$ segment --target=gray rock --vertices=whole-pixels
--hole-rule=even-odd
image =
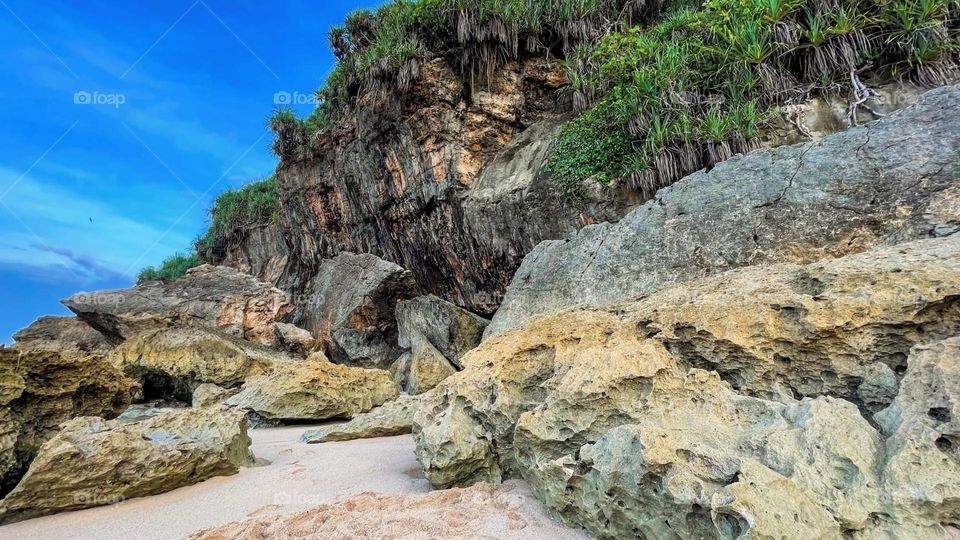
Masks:
[[[483,332],[489,321],[432,295],[428,295],[401,302],[397,307],[397,320],[399,331],[399,345],[404,348],[413,348],[416,341],[424,337],[430,344],[453,364],[459,367],[459,360],[465,353],[478,345],[482,338]]]
[[[413,428],[413,418],[421,401],[418,397],[402,394],[396,400],[390,401],[366,413],[359,414],[348,422],[327,427],[305,431],[299,441],[309,444],[339,441],[344,441],[367,438],[396,436],[411,433]]]
[[[21,482],[0,503],[0,524],[54,513],[122,502],[131,498],[161,493],[202,481],[212,477],[235,474],[239,467],[253,465],[254,458],[249,449],[251,441],[247,434],[247,421],[244,412],[223,407],[209,407],[171,412],[140,422],[108,421],[94,417],[77,418],[64,424],[60,432],[43,446]]]
[[[190,270],[181,278],[172,282],[145,282],[128,289],[75,294],[62,302],[79,318],[102,333],[116,344],[142,331],[175,326],[200,326],[217,329],[228,334],[269,345],[275,344],[274,325],[294,310],[286,294],[273,286],[230,268],[205,265]]]
[[[417,295],[417,287],[412,274],[400,267],[369,254],[359,255],[344,253],[335,258],[323,261],[319,271],[306,288],[305,293],[296,298],[295,324],[309,331],[324,344],[328,354],[334,362],[365,367],[388,367],[402,351],[397,344],[396,305],[400,301]]]
[[[960,146],[960,87],[946,87],[926,93],[917,104],[872,123],[801,145],[758,151],[718,164],[713,170],[694,174],[668,188],[616,224],[590,225],[568,240],[543,242],[525,257],[485,335],[491,336],[517,326],[532,316],[576,305],[601,305],[650,293],[666,286],[739,267],[769,262],[804,262],[861,251],[871,246],[952,233],[960,222],[960,162],[956,159]]]

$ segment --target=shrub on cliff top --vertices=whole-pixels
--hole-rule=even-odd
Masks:
[[[180,278],[189,270],[202,264],[199,258],[196,254],[176,254],[164,260],[160,266],[156,268],[152,267],[145,268],[139,275],[138,282],[154,281],[174,281]]]
[[[498,67],[523,55],[542,54],[561,56],[581,43],[594,41],[612,28],[625,27],[650,17],[660,9],[660,1],[628,0],[394,0],[374,11],[362,10],[349,14],[343,25],[330,30],[329,41],[337,61],[336,67],[317,93],[321,122],[314,118],[298,119],[286,110],[275,112],[269,123],[276,136],[272,150],[282,159],[301,159],[309,156],[316,134],[352,108],[360,94],[403,92],[419,79],[422,63],[429,58],[443,57],[460,66],[464,77],[472,83],[487,80]]]
[[[580,47],[566,58],[570,83],[568,90],[580,115],[564,127],[547,167],[569,195],[578,196],[585,182],[595,181],[605,186],[614,178],[624,178],[648,196],[685,175],[756,147],[762,126],[780,104],[807,100],[811,94],[843,89],[851,94],[851,122],[856,104],[868,98],[869,90],[860,77],[884,80],[907,78],[923,86],[941,86],[957,76],[957,29],[960,11],[952,0],[708,0],[698,9],[680,8],[665,14],[655,26],[608,33],[594,46]]]

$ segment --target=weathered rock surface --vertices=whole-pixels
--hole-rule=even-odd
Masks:
[[[53,513],[121,502],[127,499],[160,493],[218,476],[235,474],[240,467],[253,464],[245,413],[224,407],[209,407],[177,411],[136,423],[128,423],[118,420],[108,421],[93,417],[78,418],[65,423],[58,434],[43,445],[20,484],[0,502],[0,522],[10,522]]]
[[[526,500],[530,495],[524,486],[510,483],[501,485],[479,484],[468,488],[436,491],[423,495],[387,495],[365,492],[336,503],[322,505],[298,514],[254,518],[195,533],[187,538],[194,540],[220,540],[260,538],[282,539],[305,538],[360,538],[529,539],[548,538],[554,540],[577,539],[586,537],[579,531],[568,530],[550,522],[540,509]]]
[[[886,437],[884,452],[887,473],[883,477],[882,490],[886,497],[904,513],[915,513],[914,519],[919,520],[933,512],[938,514],[942,522],[956,524],[960,516],[960,388],[960,338],[952,338],[939,342],[916,347],[910,356],[908,369],[895,402],[875,417]],[[888,532],[890,525],[881,521],[877,526],[883,532]]]
[[[926,93],[917,104],[872,123],[801,145],[759,151],[723,162],[708,172],[698,172],[664,190],[615,225],[606,224],[586,227],[569,240],[543,242],[526,256],[486,334],[490,336],[516,326],[533,315],[579,305],[596,306],[646,294],[676,284],[737,267],[772,262],[804,262],[858,252],[872,246],[949,234],[960,228],[960,162],[955,158],[960,148],[960,87],[945,87]]]
[[[397,397],[399,392],[389,373],[383,370],[359,368],[333,364],[318,353],[303,361],[275,362],[265,374],[250,377],[238,393],[227,400],[227,404],[254,411],[262,417],[272,420],[318,420],[343,417],[348,418],[371,409]]]
[[[406,392],[414,395],[421,394],[434,388],[443,380],[457,372],[456,368],[435,348],[425,339],[419,339],[414,342],[413,348],[409,354],[400,359],[395,376],[403,380],[403,387]]]
[[[417,287],[411,273],[396,265],[369,254],[356,255],[344,252],[335,258],[324,261],[302,295],[298,296],[294,321],[296,325],[308,330],[323,343],[330,358],[336,362],[355,366],[387,368],[402,352],[397,343],[396,305],[399,301],[416,295]]]
[[[256,344],[209,329],[189,326],[176,328],[149,330],[133,336],[115,349],[109,357],[111,362],[130,377],[141,383],[145,399],[159,398],[176,399],[189,403],[195,388],[204,383],[211,383],[227,388],[238,387],[250,376],[264,373],[272,363],[291,361],[286,355]]]
[[[275,331],[277,342],[277,347],[297,355],[305,356],[323,349],[323,345],[321,341],[316,339],[309,331],[291,324],[285,323],[277,323],[275,326]]]
[[[420,404],[420,397],[401,394],[396,400],[390,401],[368,412],[357,415],[348,422],[327,427],[305,431],[301,437],[301,442],[313,444],[318,443],[353,440],[357,439],[394,436],[411,433],[413,428],[413,418]]]
[[[0,347],[0,495],[7,493],[17,482],[43,442],[54,434],[59,424],[77,416],[117,416],[129,405],[137,387],[135,382],[127,378],[101,356],[80,354],[69,352],[59,353],[44,349],[22,350]]]
[[[198,386],[194,391],[192,397],[192,406],[199,407],[211,406],[224,401],[234,393],[231,390],[223,388],[214,384],[206,383]]]
[[[468,351],[479,345],[486,327],[489,321],[432,295],[427,295],[398,303],[396,314],[399,331],[398,341],[400,346],[411,350],[419,340],[424,339],[428,342],[454,365],[459,367],[459,360]]]
[[[465,369],[423,396],[417,416],[417,453],[428,479],[438,487],[522,476],[542,499],[564,519],[603,537],[882,537],[943,538],[946,525],[958,520],[956,478],[954,340],[928,345],[960,334],[960,238],[950,237],[883,248],[803,267],[789,264],[742,269],[604,309],[578,309],[530,321],[521,328],[493,337],[463,358]],[[877,417],[882,433],[869,422],[870,412],[889,407]]]
[[[205,265],[190,270],[181,279],[171,282],[146,282],[129,289],[77,294],[62,302],[79,318],[117,343],[143,331],[174,326],[201,326],[217,329],[228,334],[269,345],[276,342],[274,324],[281,321],[294,310],[286,293],[269,284],[230,268]]]
[[[105,336],[83,321],[75,317],[66,317],[46,316],[40,318],[25,329],[21,330],[14,335],[14,348],[21,350],[44,350],[58,352],[70,352],[82,354],[94,354],[103,355],[108,353],[114,346]]]

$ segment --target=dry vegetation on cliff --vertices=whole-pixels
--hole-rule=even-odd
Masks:
[[[563,129],[548,168],[569,196],[577,197],[592,180],[604,186],[623,179],[648,195],[694,171],[757,147],[762,128],[774,107],[829,92],[849,91],[852,104],[864,101],[871,93],[864,81],[906,79],[925,86],[937,86],[957,77],[960,6],[956,0],[718,0],[645,3],[632,0],[483,0],[395,0],[375,11],[357,11],[328,35],[339,64],[317,94],[319,108],[307,118],[297,118],[290,110],[278,110],[269,122],[276,135],[274,150],[282,160],[306,158],[325,129],[355,107],[359,97],[372,92],[404,92],[418,79],[423,61],[441,56],[458,65],[471,87],[484,82],[499,65],[524,57],[543,55],[564,59],[570,83],[566,91],[579,115]]]

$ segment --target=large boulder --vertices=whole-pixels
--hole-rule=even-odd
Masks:
[[[24,478],[0,503],[0,523],[7,523],[37,516],[121,502],[131,498],[161,493],[218,476],[235,474],[241,466],[253,465],[245,413],[223,406],[180,410],[135,423],[91,417],[79,418],[66,422],[56,436],[43,445]]]
[[[317,353],[302,361],[273,363],[266,373],[249,378],[238,393],[227,400],[228,404],[254,411],[262,417],[270,420],[293,421],[335,418],[348,418],[367,411],[397,397],[399,392],[389,373],[383,370],[358,368],[330,363],[322,354]]]
[[[40,318],[26,328],[13,335],[15,342],[13,347],[19,350],[44,350],[58,352],[69,352],[83,354],[94,354],[103,355],[108,353],[112,350],[114,345],[101,333],[85,322],[75,317],[66,317],[46,316]]]
[[[395,436],[411,433],[413,428],[413,419],[420,403],[420,398],[408,395],[400,395],[396,400],[390,401],[368,412],[357,415],[348,422],[327,427],[305,431],[301,436],[301,442],[313,444],[318,443],[353,440],[358,439]]]
[[[145,399],[175,399],[189,403],[193,392],[200,384],[209,383],[228,388],[239,387],[250,376],[265,373],[272,363],[292,361],[288,356],[260,345],[210,329],[189,326],[185,327],[150,330],[135,335],[117,347],[109,356],[111,362],[129,376],[142,384]]]
[[[943,524],[957,521],[956,469],[952,359],[954,342],[924,347],[960,333],[960,237],[911,242],[805,266],[785,264],[742,269],[608,308],[582,308],[532,320],[520,328],[491,338],[463,358],[465,369],[423,396],[416,422],[417,455],[430,482],[441,487],[523,476],[538,495],[565,520],[602,537],[878,537],[943,538]],[[888,408],[878,416],[882,432],[868,421],[874,411]]]
[[[655,199],[634,210],[617,224],[590,225],[568,240],[542,242],[525,257],[486,333],[490,336],[517,326],[532,316],[578,305],[600,306],[629,297],[645,295],[671,285],[738,267],[771,262],[806,262],[858,252],[873,246],[954,233],[960,226],[960,162],[956,158],[960,143],[960,87],[946,87],[926,93],[917,104],[875,122],[800,145],[758,151],[720,163],[710,171],[698,172],[659,192]]]
[[[145,282],[128,289],[75,294],[62,302],[81,319],[117,343],[143,331],[174,326],[201,326],[217,329],[235,336],[269,345],[276,343],[274,325],[287,317],[293,309],[287,294],[267,283],[231,268],[205,265],[190,270],[180,279],[170,282]]]
[[[369,254],[344,253],[332,259],[323,261],[318,272],[308,284],[303,295],[297,297],[294,324],[308,330],[323,343],[330,358],[339,363],[364,367],[387,368],[402,352],[397,343],[396,307],[398,302],[416,295],[417,287],[412,275],[401,267]]]
[[[413,348],[417,342],[424,339],[428,342],[454,365],[459,367],[460,358],[480,343],[485,329],[489,321],[457,306],[432,295],[427,295],[398,303],[396,314],[399,331],[399,346],[408,349]]]
[[[120,414],[130,403],[139,386],[101,356],[39,349],[23,350],[0,347],[0,496],[8,492],[20,478],[42,444],[55,433],[59,424],[77,416],[101,416],[111,418]]]

